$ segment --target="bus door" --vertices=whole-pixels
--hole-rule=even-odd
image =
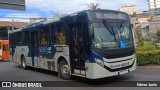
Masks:
[[[84,55],[85,51],[84,48],[85,50],[84,39],[85,39],[84,36],[84,31],[82,27],[83,27],[83,26],[82,22],[76,22],[78,23],[73,23],[69,25],[70,37],[70,51],[71,55],[70,53],[71,61],[71,68],[72,68],[71,72],[74,73],[78,74],[85,75],[85,64]]]
[[[5,59],[9,59],[9,55],[8,44],[2,44],[2,50],[3,48],[2,53],[2,58]]]
[[[38,31],[33,31],[35,32],[31,32],[31,45],[32,59],[32,66],[36,67],[40,66],[38,64],[38,54],[39,56],[38,47]]]

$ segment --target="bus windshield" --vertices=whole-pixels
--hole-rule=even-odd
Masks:
[[[97,22],[93,23],[94,31],[94,37],[92,39],[92,45],[97,48],[111,49],[126,48],[133,47],[133,40],[131,27],[129,23],[124,21],[120,21],[118,22],[114,21],[110,22],[106,21],[107,22]]]

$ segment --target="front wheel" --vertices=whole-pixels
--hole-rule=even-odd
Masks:
[[[59,77],[63,79],[67,80],[71,79],[70,73],[70,69],[68,63],[64,60],[62,60],[59,64],[58,71]]]

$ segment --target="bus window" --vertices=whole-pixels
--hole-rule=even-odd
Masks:
[[[67,43],[66,42],[65,29],[65,27],[63,23],[58,23],[53,25],[52,25],[51,29],[52,37],[52,43],[61,44]]]
[[[34,48],[37,48],[38,46],[38,32],[34,32],[33,35],[33,44]]]
[[[22,34],[23,36],[22,32],[20,32],[16,34],[16,43],[17,45],[21,45],[23,40],[22,39]]]
[[[9,50],[9,45],[6,45],[6,50]]]
[[[51,26],[51,33],[52,39],[51,43],[53,44],[58,42],[56,36],[56,30],[55,32],[56,28],[56,25],[54,24],[52,25]]]
[[[8,45],[4,44],[3,47],[3,51],[7,51],[8,47]]]
[[[28,44],[29,42],[29,31],[25,31],[24,33],[24,37],[23,44]]]
[[[61,24],[57,25],[57,30],[59,31],[59,35],[58,40],[60,44],[65,44],[66,43],[66,39],[65,32],[66,31],[65,28],[65,24],[63,23],[59,23]]]
[[[66,39],[64,33],[62,32],[60,32],[59,36],[58,40],[59,38],[59,43],[62,44],[66,43]]]
[[[5,45],[3,45],[3,51],[7,51],[5,49]]]
[[[45,26],[47,27],[41,28],[40,33],[40,44],[45,45],[50,43],[50,39],[49,30],[49,26]]]

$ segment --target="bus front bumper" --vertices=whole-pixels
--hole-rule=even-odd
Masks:
[[[130,72],[135,70],[136,68],[136,58],[135,58],[129,62],[132,62],[131,65],[130,65],[127,67],[116,69],[111,69],[107,67],[104,67],[96,63],[85,63],[85,64],[88,68],[86,71],[86,78],[93,79],[103,78],[107,77],[120,75],[129,73]],[[122,62],[118,62],[120,63],[124,63],[123,60]]]

